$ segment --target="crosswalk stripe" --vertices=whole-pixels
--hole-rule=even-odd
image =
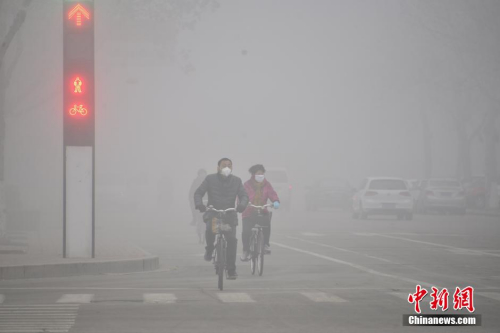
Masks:
[[[23,324],[21,328],[30,329],[35,329],[39,328],[45,330],[52,329],[50,328],[63,329],[68,329],[72,327],[72,325],[65,325],[61,324],[53,325],[51,324],[47,325],[43,324],[39,325],[27,325]],[[12,328],[19,329],[21,325],[17,324],[11,324],[3,325],[5,324],[0,324],[0,329]]]
[[[314,292],[316,293],[308,292],[302,292],[301,294],[306,297],[312,301],[317,302],[329,302],[334,303],[347,302],[346,300],[337,296],[333,295],[329,295],[323,292]]]
[[[90,303],[92,300],[94,296],[93,294],[64,294],[62,297],[57,300],[57,303]]]
[[[65,310],[61,309],[47,310],[45,308],[41,309],[23,309],[19,308],[13,309],[6,309],[0,308],[0,312],[3,314],[16,313],[32,313],[53,314],[76,314],[77,309]]]
[[[31,318],[30,319],[23,317],[25,318],[9,318],[9,322],[15,323],[30,324],[40,324],[38,323],[45,324],[55,323],[66,324],[73,324],[75,323],[75,319],[69,320],[65,319],[53,318],[55,319]]]
[[[43,329],[35,330],[15,330],[11,329],[5,330],[0,329],[0,333],[41,333],[45,332],[54,333],[64,333],[69,332],[69,329],[67,329],[44,331]]]
[[[0,308],[5,309],[41,309],[39,310],[46,309],[58,309],[62,310],[67,309],[78,309],[80,305],[76,304],[36,304],[28,305],[16,304],[18,305],[10,304],[4,304],[6,305],[1,305]]]
[[[31,305],[27,306],[17,305],[0,305],[0,333],[6,332],[15,333],[49,332],[58,333],[68,332],[72,328],[75,323],[79,307],[79,305],[49,305],[46,304],[42,305]]]
[[[177,299],[175,295],[170,293],[146,293],[148,294],[143,294],[143,298],[145,303],[162,304],[169,304],[174,303]]]
[[[481,296],[495,300],[500,301],[500,293],[494,292],[476,292],[476,294]]]
[[[217,295],[219,299],[223,302],[228,303],[249,303],[256,302],[246,293],[218,293]]]

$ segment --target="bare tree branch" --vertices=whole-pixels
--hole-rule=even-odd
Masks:
[[[21,27],[25,20],[26,16],[26,11],[27,7],[31,4],[32,0],[24,0],[23,6],[19,11],[15,18],[13,23],[10,27],[4,40],[0,46],[0,67],[2,66],[5,55],[11,44],[14,37]]]

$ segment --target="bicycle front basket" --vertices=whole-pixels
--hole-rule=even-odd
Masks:
[[[218,234],[218,219],[215,217],[213,217],[212,220],[212,233],[216,234],[217,232]]]

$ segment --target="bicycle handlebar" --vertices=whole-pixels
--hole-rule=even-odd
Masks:
[[[212,207],[214,206],[209,206],[207,209],[207,211],[212,211],[220,213],[225,213],[231,211],[236,211],[236,208],[229,208],[225,210],[218,210],[214,208]]]
[[[273,206],[272,204],[268,204],[261,206],[256,206],[251,203],[249,203],[249,207],[250,205],[251,207],[259,209],[272,208]]]

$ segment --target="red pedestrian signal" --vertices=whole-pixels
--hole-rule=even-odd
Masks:
[[[78,77],[77,76],[73,83],[74,87],[74,88],[73,92],[81,94],[82,92],[82,84],[83,84],[82,80]]]

